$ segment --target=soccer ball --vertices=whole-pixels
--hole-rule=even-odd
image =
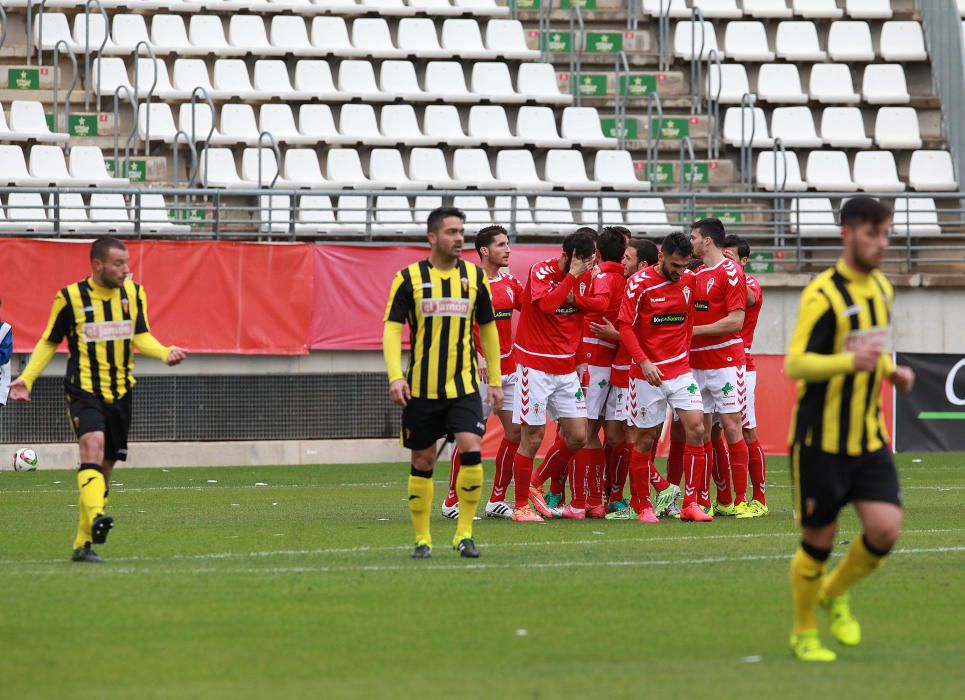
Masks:
[[[19,449],[14,455],[13,462],[13,467],[15,471],[35,471],[38,466],[38,457],[34,450],[27,448]]]

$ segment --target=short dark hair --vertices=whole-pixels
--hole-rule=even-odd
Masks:
[[[888,205],[875,198],[866,196],[858,196],[848,200],[842,205],[840,211],[840,225],[853,227],[868,222],[877,225],[892,217],[893,213],[892,208]]]
[[[661,249],[665,257],[676,254],[687,256],[693,255],[693,246],[689,237],[682,232],[677,231],[669,234],[664,238],[661,244]]]
[[[691,230],[698,230],[703,237],[710,237],[718,248],[723,247],[726,234],[725,228],[722,222],[716,218],[704,218],[692,223]]]
[[[593,255],[596,250],[596,243],[593,237],[594,230],[587,227],[583,227],[565,237],[562,245],[564,253],[571,259],[575,256],[581,259],[586,259]]]
[[[110,250],[115,249],[126,250],[124,243],[118,239],[113,237],[99,237],[92,243],[90,251],[90,261],[97,260],[105,261]]]
[[[613,231],[623,236],[628,245],[632,237],[632,235],[629,229],[623,226],[609,226],[602,229],[601,233],[605,233],[607,231]]]
[[[620,262],[626,249],[626,241],[622,234],[611,227],[603,228],[597,241],[597,247],[600,253],[601,260],[609,262]]]
[[[482,228],[477,234],[474,241],[474,245],[477,252],[481,255],[481,249],[484,247],[490,247],[496,236],[501,235],[508,235],[507,229],[499,225],[492,225]]]
[[[654,242],[648,239],[631,239],[628,246],[635,249],[637,255],[638,261],[644,262],[649,266],[656,264],[658,260],[658,247]]]
[[[751,249],[748,242],[743,238],[734,234],[730,234],[726,236],[723,246],[723,248],[736,248],[738,253],[738,257],[742,259],[750,256]]]
[[[457,217],[464,222],[466,218],[465,213],[458,209],[453,207],[440,207],[433,210],[429,215],[427,219],[427,227],[429,231],[436,232],[438,231],[444,219],[450,217]]]

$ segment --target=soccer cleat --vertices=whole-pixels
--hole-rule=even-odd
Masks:
[[[518,522],[543,522],[543,518],[533,509],[533,507],[527,504],[526,506],[515,509],[512,519]]]
[[[456,504],[449,506],[444,503],[442,504],[441,509],[442,515],[447,518],[453,520],[457,520],[459,515],[459,507],[458,502]]]
[[[620,500],[612,501],[607,504],[607,513],[613,513],[626,509],[630,506],[625,500],[621,499]]]
[[[431,558],[431,545],[424,541],[418,541],[410,558],[423,559]]]
[[[100,514],[94,517],[91,527],[92,538],[92,543],[97,544],[102,544],[106,543],[108,535],[114,524],[112,516],[104,514]]]
[[[545,499],[540,489],[532,486],[530,486],[529,493],[529,498],[538,513],[546,518],[553,518],[555,514],[553,509],[550,508]]]
[[[601,504],[594,506],[586,508],[586,517],[594,519],[601,519],[605,517],[606,513],[605,507]]]
[[[808,630],[791,636],[790,641],[791,652],[798,659],[803,661],[820,662],[832,662],[837,660],[836,654],[821,643],[817,630]]]
[[[679,517],[681,521],[702,522],[709,522],[713,520],[713,516],[706,512],[694,502],[682,509]]]
[[[654,513],[653,508],[645,508],[636,519],[637,522],[646,523],[659,523],[659,520]]]
[[[608,520],[630,520],[634,517],[634,513],[628,505],[623,508],[606,514],[605,519]]]
[[[747,510],[744,512],[737,515],[736,518],[750,518],[763,517],[769,515],[769,509],[765,504],[755,499],[747,503]]]
[[[678,486],[671,484],[668,488],[656,493],[654,504],[654,511],[658,516],[671,515],[670,510],[676,505],[676,500],[680,494],[680,490]]]
[[[830,626],[831,635],[840,643],[849,646],[857,646],[861,640],[861,630],[860,625],[853,615],[850,610],[848,593],[835,597],[829,597],[822,594],[819,599],[819,604],[828,611],[831,619]]]
[[[739,517],[749,511],[749,507],[746,501],[739,503],[734,503],[734,516]]]
[[[491,501],[486,503],[485,512],[487,517],[501,519],[512,519],[514,510],[513,507],[504,501],[491,502]]]
[[[544,499],[546,502],[548,507],[553,510],[558,509],[562,510],[563,504],[563,494],[557,494],[550,491],[544,495]]]
[[[575,508],[570,504],[565,504],[562,511],[562,519],[574,519],[578,520],[587,518],[586,509]]]
[[[103,563],[104,560],[100,558],[94,550],[92,550],[89,544],[84,547],[74,549],[71,558],[73,562],[94,563]]]
[[[717,516],[735,516],[735,507],[733,503],[729,504],[722,504],[715,501],[712,507],[712,515]]]
[[[658,514],[659,517],[666,517],[679,518],[681,510],[681,506],[674,501],[667,509],[664,513]]]
[[[455,541],[454,539],[454,549],[458,551],[461,557],[466,558],[479,558],[480,554],[476,546],[470,537],[464,537]]]

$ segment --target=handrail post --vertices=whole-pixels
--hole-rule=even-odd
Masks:
[[[33,57],[34,49],[32,32],[33,20],[33,0],[27,0],[26,9],[26,20],[25,25],[27,44],[27,65],[33,65]],[[43,23],[40,22],[40,38],[42,41]],[[42,0],[41,9],[41,14],[44,6],[46,0]],[[38,62],[40,61],[38,56]]]
[[[95,4],[104,20],[104,37],[98,50],[98,59],[102,58],[109,34],[109,18],[100,0],[87,0],[84,7],[85,21],[85,73],[87,88],[85,96],[85,111],[90,111],[90,104],[93,87],[93,82],[90,75],[90,58],[91,54],[90,33],[90,12],[92,4]],[[97,80],[98,96],[98,112],[100,112],[101,100],[101,74],[102,70],[101,61],[98,60]]]
[[[701,77],[701,58],[704,54],[706,42],[704,17],[701,11],[698,7],[693,7],[691,15],[691,51],[690,62],[691,84],[691,114],[696,114],[696,104],[699,100],[699,84]],[[696,53],[696,36],[694,30],[695,25],[698,20],[700,21],[700,51]]]
[[[75,56],[70,46],[65,40],[61,39],[56,43],[53,51],[54,61],[53,111],[54,132],[58,130],[58,102],[60,67],[60,46],[65,48],[73,66],[73,78],[70,86],[65,94],[64,105],[64,126],[65,132],[69,132],[70,98],[76,86],[78,79],[78,64]]]
[[[576,84],[577,88],[573,95],[575,107],[581,106],[580,78],[582,70],[582,52],[585,39],[585,27],[581,9],[574,4],[570,9],[569,22],[569,33],[571,42],[569,64],[571,80],[571,86]],[[576,30],[578,26],[579,39],[576,38]]]
[[[618,93],[616,97],[614,111],[614,123],[619,149],[624,149],[626,142],[626,115],[629,98],[629,65],[625,51],[621,50],[617,57],[615,71]],[[625,82],[625,89],[621,91],[621,86]]]
[[[146,95],[145,145],[144,154],[146,158],[149,154],[150,132],[150,109],[151,99],[157,86],[158,74],[157,59],[152,47],[146,41],[142,40],[134,48],[133,55],[135,74],[134,90],[135,102],[139,104],[139,69],[140,65],[139,56],[142,45],[152,60],[153,74],[152,84]],[[129,159],[129,150],[130,144],[137,132],[137,112],[138,108],[136,103],[134,110],[134,123],[125,144],[125,160]]]
[[[741,184],[745,191],[749,191],[752,185],[752,180],[751,176],[753,164],[753,145],[756,135],[756,122],[754,109],[755,97],[752,93],[744,93],[741,98],[740,108],[741,130],[740,163],[741,172],[740,177]],[[746,139],[746,112],[749,108],[751,118],[750,139]]]
[[[659,95],[656,91],[648,94],[647,105],[647,122],[646,126],[647,136],[647,165],[648,175],[647,179],[653,184],[655,184],[655,167],[659,154],[659,150],[662,137],[663,118],[662,105]],[[654,139],[652,130],[654,106],[657,113],[659,127],[658,128],[656,138]]]
[[[6,40],[8,32],[8,21],[6,12],[1,3],[0,5],[0,48],[2,48]],[[28,43],[33,38],[28,36]],[[28,26],[28,34],[30,33]]]
[[[191,132],[190,139],[193,143],[197,140],[195,110],[196,112],[197,98],[199,94],[204,98],[211,111],[211,122],[208,133],[205,138],[203,155],[205,168],[202,186],[207,188],[208,164],[208,147],[214,128],[215,111],[213,102],[206,88],[201,86],[197,86],[192,90],[190,103],[191,107]],[[194,187],[198,173],[198,168],[194,168],[189,183],[189,187]],[[200,158],[196,164],[200,167]]]
[[[707,74],[706,93],[707,111],[708,119],[712,121],[712,129],[708,137],[708,159],[715,159],[719,158],[721,127],[719,118],[720,114],[720,96],[722,89],[722,73],[720,55],[716,49],[710,49],[707,60]],[[717,88],[715,93],[711,92],[710,78],[712,73],[712,65],[717,67]]]
[[[276,157],[276,173],[268,188],[273,189],[279,176],[282,165],[280,149],[276,137],[270,132],[264,131],[259,134],[257,144],[258,154],[258,170],[257,185],[260,190],[262,187],[262,142],[265,137],[268,138]]]
[[[127,163],[122,167],[120,160],[119,145],[119,133],[117,126],[120,122],[120,96],[122,92],[126,94],[136,115],[137,108],[136,95],[125,85],[118,85],[113,94],[113,110],[115,127],[113,137],[114,157],[115,177],[122,177],[124,172],[123,167],[129,167]],[[137,120],[135,115],[135,129]]]

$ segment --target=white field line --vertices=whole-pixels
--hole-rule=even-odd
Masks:
[[[794,531],[783,533],[741,533],[702,536],[692,535],[639,538],[623,538],[607,539],[603,538],[572,540],[553,540],[499,543],[482,543],[478,545],[480,549],[500,549],[520,547],[592,546],[602,544],[646,544],[656,542],[671,542],[725,540],[742,540],[799,537],[799,533]],[[411,549],[410,545],[400,546],[325,548],[294,550],[267,550],[247,552],[230,552],[187,555],[175,555],[168,557],[133,556],[129,557],[111,557],[110,562],[223,560],[236,559],[259,559],[276,556],[306,556],[407,551]],[[939,529],[915,529],[902,531],[902,536],[921,534],[925,535],[965,532],[965,528],[943,528]],[[53,559],[23,560],[0,560],[0,565],[17,565],[61,563],[63,558]],[[727,556],[724,561],[736,559]],[[839,533],[842,537],[848,533]]]
[[[521,569],[559,569],[563,568],[628,567],[697,566],[719,563],[790,560],[792,554],[783,553],[772,555],[749,555],[737,557],[710,557],[685,559],[633,560],[621,560],[598,562],[556,562],[500,564],[478,563],[430,565],[421,566],[413,563],[385,565],[342,566],[311,566],[225,569],[219,568],[165,569],[118,568],[110,566],[99,569],[108,575],[119,574],[214,574],[242,574],[247,575],[270,574],[341,573],[401,571],[412,572],[431,571]],[[893,554],[908,555],[965,552],[965,546],[957,547],[916,548],[894,550]],[[45,574],[59,574],[69,569],[68,563],[61,561],[61,565],[55,568],[27,570],[15,569],[5,573],[22,573],[30,575]]]

